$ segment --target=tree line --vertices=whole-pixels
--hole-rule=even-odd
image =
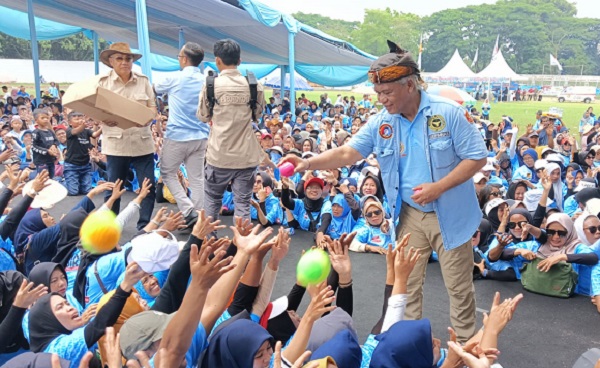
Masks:
[[[423,38],[422,70],[429,72],[439,71],[448,61],[456,48],[467,64],[471,65],[477,49],[478,57],[473,69],[476,73],[486,67],[490,61],[496,39],[499,34],[499,45],[508,63],[517,73],[524,74],[558,73],[558,69],[549,67],[549,54],[555,55],[563,67],[565,74],[600,74],[600,18],[576,18],[577,9],[574,4],[564,0],[499,0],[494,4],[488,4],[443,10],[426,17],[384,9],[366,9],[363,22],[351,22],[332,18],[318,14],[297,13],[293,15],[300,21],[338,38],[346,40],[368,53],[378,56],[389,51],[385,40],[392,39],[417,56],[421,34]],[[40,58],[52,60],[93,60],[93,42],[81,33],[63,39],[39,42]],[[26,59],[31,57],[30,42],[0,33],[0,58]],[[101,39],[99,48],[106,49],[107,43]]]
[[[298,20],[332,35],[350,42],[362,50],[377,56],[388,52],[387,39],[394,40],[417,56],[420,38],[423,34],[422,67],[424,71],[435,72],[442,68],[450,59],[456,48],[467,64],[471,65],[478,48],[479,54],[473,69],[478,72],[487,66],[491,59],[496,39],[499,35],[499,45],[508,63],[517,73],[524,74],[558,73],[557,67],[549,68],[549,54],[555,55],[563,67],[565,74],[580,74],[595,75],[600,74],[600,18],[576,18],[577,10],[575,5],[565,0],[499,0],[494,4],[486,4],[443,10],[426,17],[390,10],[366,9],[363,22],[349,22],[315,14],[299,13],[293,14]]]

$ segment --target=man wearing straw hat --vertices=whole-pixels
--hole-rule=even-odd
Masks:
[[[375,152],[381,169],[385,192],[395,220],[399,219],[398,240],[410,233],[409,246],[418,250],[421,256],[408,281],[407,319],[422,319],[423,287],[427,262],[432,251],[436,251],[450,300],[450,318],[460,341],[464,342],[475,334],[475,296],[472,278],[473,257],[471,239],[480,225],[481,215],[472,178],[486,163],[487,151],[484,141],[465,110],[452,101],[426,93],[417,63],[410,54],[389,40],[390,52],[377,59],[371,66],[368,75],[380,102],[384,105],[385,109],[371,118],[349,143],[307,159],[300,159],[288,156],[280,162],[291,161],[297,171],[333,169],[353,164]]]
[[[126,182],[130,166],[133,166],[140,184],[147,178],[152,182],[152,189],[148,196],[141,203],[140,215],[137,225],[138,230],[143,228],[149,223],[153,210],[155,197],[154,186],[154,145],[150,126],[121,129],[113,121],[104,121],[102,128],[103,135],[102,152],[107,158],[107,172],[109,182],[115,182],[118,178]],[[156,104],[153,89],[147,77],[132,70],[133,62],[140,59],[143,55],[133,53],[127,43],[118,42],[112,44],[100,54],[100,60],[112,70],[100,79],[99,85],[123,96],[146,106],[156,112]],[[117,200],[112,209],[115,213],[119,213],[121,200]],[[105,201],[112,195],[108,191],[105,196]]]

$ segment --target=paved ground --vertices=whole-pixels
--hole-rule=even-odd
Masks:
[[[475,282],[478,310],[478,323],[481,324],[482,311],[489,311],[494,291],[500,291],[502,297],[508,297],[523,292],[525,296],[514,317],[501,336],[499,348],[501,352],[500,363],[505,367],[571,367],[581,353],[592,347],[600,347],[600,317],[587,298],[579,296],[565,300],[541,296],[524,291],[519,283],[511,283],[484,280]],[[351,257],[353,264],[354,294],[354,323],[362,342],[380,315],[382,306],[385,277],[385,259],[382,255],[352,253]],[[447,338],[446,328],[450,323],[448,315],[448,299],[438,264],[434,263],[428,266],[425,290],[425,305],[424,316],[431,319],[434,335],[443,340]],[[311,246],[312,235],[302,232],[297,232],[293,237],[291,250],[282,265],[273,295],[274,298],[287,294],[295,281],[295,264],[299,258],[302,250]],[[67,198],[49,211],[58,218],[76,203],[77,198]],[[134,232],[134,223],[124,231],[125,238],[132,236]],[[124,197],[125,203],[134,197],[131,193],[126,193]],[[223,219],[225,224],[231,224],[232,217]],[[302,309],[306,306],[309,297],[305,297]],[[180,234],[181,241],[186,238],[185,234]],[[101,204],[101,198],[97,198],[96,203]],[[173,205],[167,207],[175,209]]]

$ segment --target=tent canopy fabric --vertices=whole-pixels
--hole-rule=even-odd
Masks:
[[[489,65],[481,71],[476,75],[477,78],[492,79],[492,80],[497,79],[524,80],[525,78],[520,76],[515,72],[511,68],[506,61],[501,51],[499,51],[492,59]]]
[[[446,65],[440,70],[438,72],[431,75],[432,78],[473,78],[477,75],[465,64],[459,53],[458,49],[456,49],[453,55]]]
[[[309,84],[306,79],[299,75],[295,75],[295,90],[301,90],[312,91],[313,89]],[[281,76],[276,73],[269,77],[264,84],[265,86],[270,87],[276,89],[281,89]],[[286,74],[284,89],[289,90],[290,86],[290,75]]]
[[[218,39],[231,38],[240,43],[242,50],[242,61],[251,64],[265,64],[274,69],[280,65],[288,65],[288,32],[294,33],[296,70],[311,81],[324,85],[343,86],[366,80],[366,71],[374,57],[359,50],[350,44],[332,37],[305,25],[288,15],[281,13],[253,0],[216,0],[201,0],[197,1],[177,0],[166,1],[156,0],[146,0],[150,46],[153,53],[174,58],[178,52],[180,29],[184,32],[186,40],[197,42],[204,48],[206,61],[214,61],[213,46]],[[93,1],[65,0],[33,0],[35,15],[43,15],[43,23],[52,25],[45,31],[39,30],[40,39],[60,38],[84,30],[96,31],[100,37],[112,42],[121,41],[138,48],[135,5],[137,1],[127,0],[99,0]],[[19,27],[3,22],[0,26],[0,31],[21,38],[29,39],[29,28]],[[26,1],[0,0],[0,6],[27,13]]]

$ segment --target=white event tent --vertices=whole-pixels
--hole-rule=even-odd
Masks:
[[[429,76],[432,78],[456,78],[460,79],[473,78],[477,76],[465,63],[461,57],[459,53],[458,49],[456,49],[453,55],[446,65],[442,69],[437,72]]]

